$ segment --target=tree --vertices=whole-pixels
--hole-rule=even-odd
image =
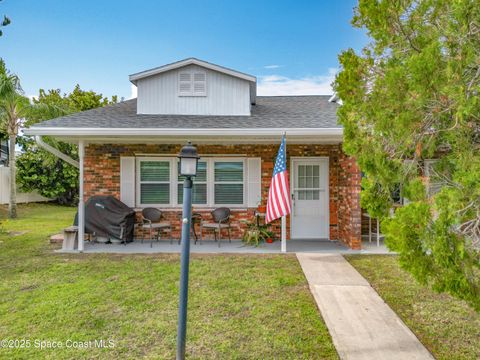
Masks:
[[[109,99],[94,91],[86,91],[81,89],[79,84],[77,84],[71,93],[62,95],[60,89],[53,89],[46,91],[40,88],[38,97],[33,99],[33,104],[46,106],[52,110],[51,112],[39,111],[30,113],[27,119],[25,125],[27,127],[39,122],[81,111],[84,111],[116,103],[118,100],[117,96],[113,96]]]
[[[24,96],[21,88],[19,79],[16,75],[12,74],[7,70],[4,62],[0,58],[0,124],[7,133],[9,138],[9,158],[10,182],[9,218],[14,218],[17,216],[16,209],[16,160],[15,153],[16,139],[20,125],[30,108],[30,103],[28,98]]]
[[[4,61],[0,58],[0,125],[3,131],[8,134],[9,142],[9,155],[10,185],[9,218],[17,218],[16,196],[17,182],[17,167],[16,148],[18,131],[27,117],[44,117],[50,115],[56,115],[61,112],[60,108],[51,104],[44,104],[37,102],[32,104],[28,98],[23,95],[23,91],[20,84],[20,80],[17,75],[11,73],[6,67]]]
[[[5,27],[6,26],[10,24],[11,22],[10,18],[8,18],[5,14],[3,18],[3,19],[0,23],[0,28]],[[0,29],[0,36],[4,35],[3,34],[3,31]],[[3,0],[0,0],[1,1]]]
[[[18,164],[18,171],[17,178],[20,188],[24,191],[36,190],[43,196],[50,198],[56,198],[61,204],[72,204],[76,202],[78,194],[78,169],[42,149],[37,147],[32,138],[23,136],[19,142],[24,150],[17,160]],[[46,91],[42,89],[39,90],[39,96],[33,100],[36,109],[28,114],[25,125],[27,127],[39,122],[80,111],[88,110],[117,102],[117,97],[113,96],[110,100],[102,95],[92,91],[82,90],[77,84],[71,93],[62,95],[59,89]],[[78,159],[77,145],[57,141],[52,138],[45,138],[44,140],[72,158]]]
[[[373,215],[381,218],[382,231],[386,234],[386,243],[389,248],[398,252],[401,265],[423,284],[431,284],[436,290],[450,293],[467,301],[480,311],[480,78],[480,7],[477,0],[360,0],[353,17],[352,25],[367,30],[372,41],[359,55],[351,49],[342,52],[339,58],[342,69],[335,79],[334,87],[343,104],[338,111],[339,120],[344,126],[344,150],[356,158],[364,174],[361,198],[362,205]],[[408,204],[396,210],[393,216],[387,216],[393,204],[392,191],[400,185],[403,196],[409,200]],[[440,159],[435,165],[427,170],[428,159]],[[435,194],[432,184],[441,182],[443,186]]]

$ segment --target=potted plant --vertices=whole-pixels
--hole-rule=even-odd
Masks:
[[[247,229],[244,234],[242,239],[245,244],[248,245],[254,246],[258,246],[260,242],[260,233],[258,229],[257,229],[251,228],[253,229]]]
[[[273,243],[274,239],[274,233],[270,230],[268,229],[267,225],[261,225],[260,227],[259,225],[260,231],[260,235],[261,239],[267,243]]]
[[[266,206],[264,205],[259,205],[257,208],[257,212],[260,213],[266,213]]]
[[[253,221],[247,223],[247,229],[244,234],[242,240],[246,245],[259,246],[260,242],[264,241],[268,243],[273,243],[273,232],[268,229],[267,225],[258,225],[255,219],[251,220]]]

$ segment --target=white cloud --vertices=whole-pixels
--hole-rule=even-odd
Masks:
[[[131,94],[130,99],[132,99],[137,97],[137,87],[133,84],[131,84]]]
[[[268,96],[291,95],[328,95],[333,94],[333,90],[330,84],[334,81],[337,70],[336,68],[329,69],[327,74],[323,75],[311,76],[295,79],[279,75],[260,76],[257,86],[257,91],[258,95]]]
[[[275,69],[279,68],[284,66],[283,65],[271,64],[273,65],[267,65],[263,67],[266,69]]]
[[[334,93],[330,84],[334,81],[337,70],[336,68],[330,68],[327,74],[324,75],[310,76],[297,79],[287,77],[280,75],[273,75],[259,76],[257,87],[257,91],[258,95],[263,96],[296,95],[329,95]],[[130,99],[137,98],[137,87],[131,83],[131,92]],[[270,66],[276,66],[280,67],[280,65],[267,65]]]

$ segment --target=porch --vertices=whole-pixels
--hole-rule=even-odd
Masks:
[[[319,138],[317,143],[289,143],[287,150],[287,161],[290,168],[290,180],[292,199],[292,214],[286,218],[286,239],[327,239],[338,240],[353,249],[361,249],[361,214],[359,202],[360,182],[360,173],[355,161],[342,152],[341,144],[324,143],[324,139]],[[155,207],[162,211],[162,220],[171,224],[171,236],[179,239],[182,194],[181,180],[178,176],[178,164],[176,156],[180,150],[182,144],[153,144],[89,143],[84,149],[84,158],[81,165],[80,183],[84,201],[93,195],[111,195],[137,211],[137,222],[144,207]],[[210,213],[214,208],[226,206],[231,209],[232,238],[241,239],[258,206],[266,203],[275,159],[278,149],[278,144],[251,141],[251,143],[213,145],[209,142],[199,142],[197,148],[201,158],[199,165],[200,172],[194,183],[193,211],[200,213],[205,221],[210,221]],[[275,238],[280,239],[282,227],[279,220],[272,223],[271,229]],[[272,246],[267,252],[276,252],[280,244]],[[79,214],[84,213],[83,204],[79,203]],[[134,238],[139,238],[143,235],[137,230]],[[167,251],[177,251],[167,246]],[[294,245],[302,248],[301,243]]]
[[[316,253],[359,254],[386,254],[390,253],[383,243],[378,248],[374,242],[363,241],[362,246],[362,250],[352,250],[341,242],[323,239],[317,240],[310,239],[300,240],[295,239],[287,241],[287,253]],[[176,239],[172,244],[167,240],[154,241],[151,247],[149,239],[142,243],[139,238],[133,242],[125,244],[111,244],[86,242],[84,248],[84,253],[106,253],[129,254],[180,253],[181,248]],[[212,240],[205,240],[201,245],[199,241],[195,245],[192,239],[190,248],[192,253],[217,253],[272,254],[281,253],[281,242],[277,241],[273,243],[262,243],[257,247],[247,246],[240,240],[233,240],[230,244],[227,239],[222,242],[219,248],[218,243]]]

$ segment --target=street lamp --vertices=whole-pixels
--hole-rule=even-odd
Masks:
[[[187,314],[188,290],[189,261],[190,251],[190,241],[191,207],[192,200],[191,196],[193,183],[191,178],[196,176],[199,156],[196,148],[189,141],[187,145],[183,146],[178,157],[180,160],[180,175],[185,177],[183,188],[183,207],[182,222],[181,245],[181,265],[180,280],[179,303],[178,321],[177,344],[177,352],[176,356],[177,360],[181,360],[185,359],[186,330]]]
[[[178,157],[180,160],[180,175],[188,177],[196,176],[197,170],[197,166],[199,157],[197,153],[197,149],[188,141],[187,145],[183,146],[180,153]]]

